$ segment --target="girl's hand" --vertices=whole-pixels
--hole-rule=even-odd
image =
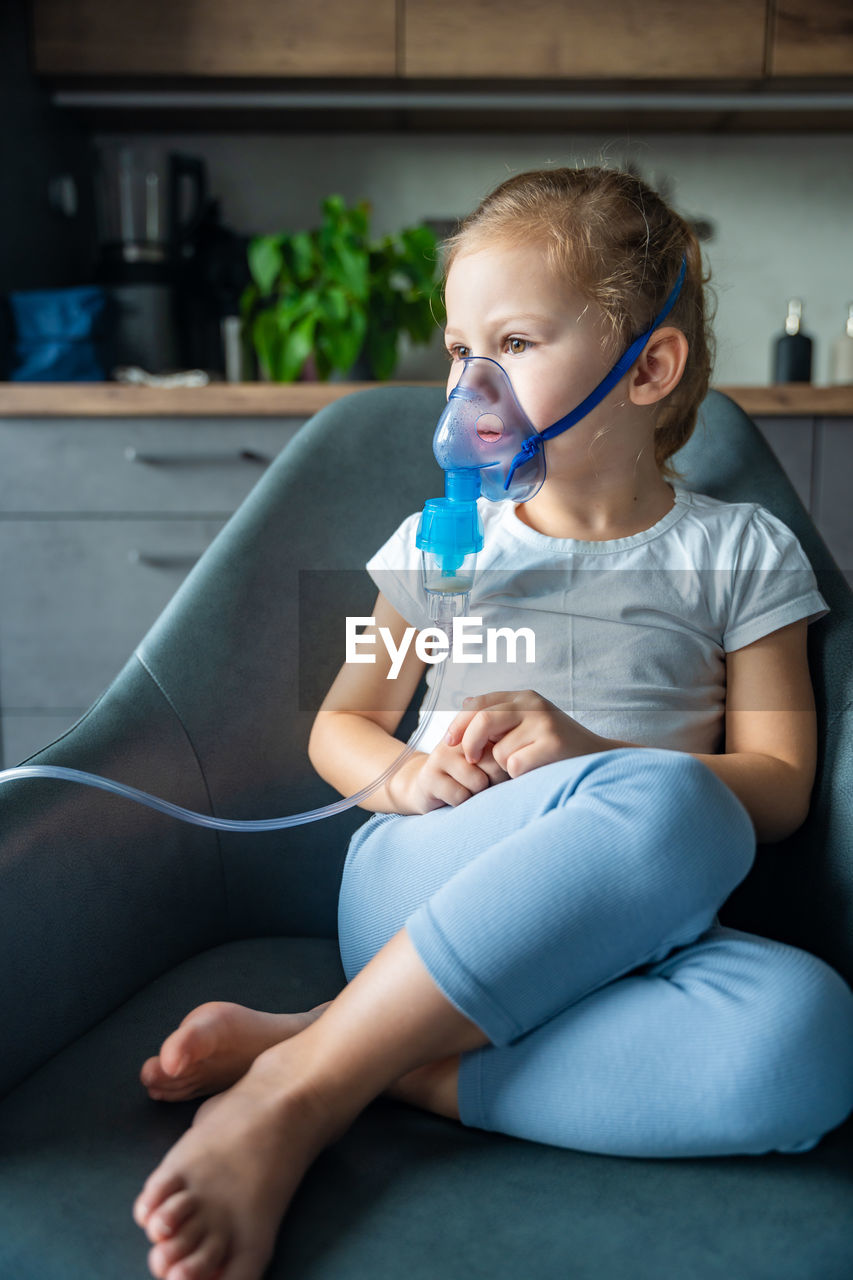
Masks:
[[[477,764],[467,761],[461,747],[451,747],[445,742],[440,742],[430,754],[415,753],[388,781],[388,793],[396,811],[405,814],[422,814],[445,805],[455,807],[491,785],[507,780],[509,775],[497,765],[488,746],[484,749]]]
[[[448,748],[461,748],[465,761],[478,766],[485,753],[491,750],[492,760],[512,779],[548,763],[605,750],[610,745],[606,740],[586,729],[535,691],[495,692],[465,699],[462,710],[453,721],[445,738]]]

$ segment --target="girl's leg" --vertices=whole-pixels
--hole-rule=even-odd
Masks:
[[[148,1263],[153,1275],[166,1280],[259,1280],[271,1256],[278,1224],[305,1171],[324,1146],[338,1138],[362,1109],[396,1078],[429,1061],[482,1046],[487,1040],[481,1031],[451,1005],[437,989],[403,931],[397,934],[309,1027],[259,1055],[243,1078],[232,1088],[200,1107],[193,1125],[147,1181],[134,1207],[134,1216],[153,1244]]]
[[[605,1154],[640,1157],[686,1157],[808,1150],[853,1109],[853,993],[836,972],[812,955],[789,946],[716,925],[698,941],[658,963],[599,990],[512,1045],[462,1055],[458,1079],[458,1108],[463,1123],[545,1143]]]
[[[485,791],[456,809],[442,809],[420,817],[375,819],[356,837],[345,869],[339,908],[339,934],[344,968],[350,978],[402,925],[437,986],[496,1045],[507,1045],[609,982],[696,939],[712,924],[717,910],[750,868],[755,839],[747,813],[729,790],[704,766],[685,753],[628,749],[556,763]]]
[[[293,1037],[261,1054],[236,1086],[202,1106],[193,1125],[147,1182],[134,1211],[154,1246],[149,1265],[162,1280],[257,1280],[269,1259],[279,1219],[310,1162],[379,1092],[420,1065],[492,1042],[506,1044],[631,968],[661,958],[708,927],[718,906],[747,871],[753,856],[752,830],[745,811],[712,773],[686,755],[639,750],[615,752],[554,765],[485,793],[502,801],[476,796],[452,814],[473,810],[473,822],[445,824],[444,861],[452,851],[462,867],[430,895],[422,893],[405,931],[397,929],[318,1020]],[[343,900],[342,920],[367,919],[351,891]],[[440,848],[427,833],[423,853],[436,858]],[[350,865],[357,866],[369,846],[364,839]],[[433,832],[428,816],[414,821],[420,831]],[[349,946],[359,932],[349,929]]]
[[[378,817],[357,833],[347,863],[341,895],[340,932],[344,967],[351,978],[405,923],[436,983],[498,1043],[505,1043],[603,983],[698,936],[751,863],[752,829],[741,806],[711,773],[683,753],[630,750],[562,762],[489,790],[456,809],[442,809],[421,818]],[[176,1099],[212,1092],[236,1081],[261,1050],[297,1032],[303,1019],[205,1005],[192,1013],[143,1069],[142,1080],[155,1097]]]

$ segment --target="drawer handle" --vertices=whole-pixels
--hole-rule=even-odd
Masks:
[[[215,451],[191,453],[172,452],[160,453],[148,453],[140,451],[129,445],[125,450],[124,455],[127,462],[150,466],[230,465],[248,463],[268,467],[273,459],[261,453],[248,449]]]
[[[197,563],[203,553],[182,552],[159,552],[155,553],[145,552],[138,549],[128,551],[128,559],[131,563],[153,568],[166,569],[190,569]]]

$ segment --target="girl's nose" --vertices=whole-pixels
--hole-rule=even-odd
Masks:
[[[493,405],[498,403],[501,397],[501,384],[503,380],[503,371],[501,366],[491,359],[471,356],[459,363],[461,367],[449,387],[450,389],[464,379],[464,388],[478,397],[484,405]]]

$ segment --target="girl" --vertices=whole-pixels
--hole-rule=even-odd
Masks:
[[[718,925],[715,912],[750,869],[756,841],[782,840],[805,819],[815,767],[815,720],[805,647],[806,626],[826,610],[799,545],[781,522],[754,505],[726,504],[683,490],[667,462],[692,431],[710,371],[700,251],[689,227],[636,178],[610,171],[581,168],[512,178],[483,202],[448,245],[446,288],[451,385],[467,356],[487,356],[502,366],[538,432],[585,399],[635,337],[650,327],[687,264],[675,305],[610,394],[569,430],[548,439],[545,485],[524,505],[482,503],[486,539],[472,611],[488,623],[531,626],[537,641],[535,671],[474,665],[447,674],[457,703],[430,725],[424,746],[366,804],[375,814],[352,840],[340,894],[340,946],[348,984],[332,1004],[295,1017],[212,1003],[193,1011],[141,1071],[151,1097],[178,1099],[219,1091],[146,1183],[133,1212],[151,1242],[150,1270],[162,1280],[258,1280],[271,1256],[278,1223],[309,1163],[380,1091],[483,1129],[594,1152],[665,1157],[809,1150],[853,1105],[853,995],[835,972],[807,953]],[[393,735],[425,667],[411,647],[394,682],[385,646],[375,645],[376,663],[344,666],[317,716],[309,748],[313,765],[346,796],[375,778],[401,750]],[[374,619],[399,645],[406,627],[429,623],[416,578],[413,517],[368,565],[380,588]]]

